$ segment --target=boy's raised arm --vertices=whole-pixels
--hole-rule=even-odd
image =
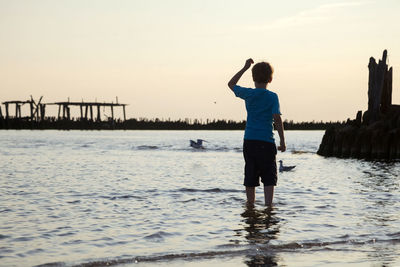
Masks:
[[[228,87],[233,91],[234,88],[245,71],[247,71],[254,62],[250,57],[249,59],[247,59],[244,66],[239,72],[234,75],[228,83]]]

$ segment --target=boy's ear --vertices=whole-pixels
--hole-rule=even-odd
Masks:
[[[272,75],[271,78],[270,78],[268,83],[271,83],[273,79]]]

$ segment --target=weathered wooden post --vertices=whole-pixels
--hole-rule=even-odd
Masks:
[[[386,63],[387,59],[387,51],[384,49],[382,59],[377,64],[375,59],[371,56],[368,66],[369,70],[368,87],[368,109],[362,116],[362,112],[358,112],[355,120],[348,120],[344,125],[340,125],[326,131],[317,154],[325,156],[350,157],[372,159],[400,159],[400,105],[392,105],[392,91],[393,69],[388,67]]]
[[[81,116],[80,116],[82,120],[83,118],[83,107],[84,106],[80,105],[80,112]]]
[[[97,105],[97,121],[101,121],[100,106],[101,105]]]
[[[40,104],[40,108],[41,106],[40,110],[41,112],[40,111],[40,115],[42,122],[45,118],[45,112],[46,104]]]
[[[29,103],[30,107],[30,113],[31,121],[33,121],[34,117],[34,111],[33,108],[34,110],[33,103],[32,99]]]
[[[65,112],[66,112],[65,108],[66,108],[65,104],[63,104],[63,121],[65,118]]]
[[[60,119],[61,107],[60,103],[59,105],[58,103],[58,121]]]
[[[111,116],[113,122],[114,120],[114,112],[113,105],[111,105]],[[1,112],[1,111],[0,110],[0,112]]]
[[[123,105],[123,111],[124,121],[126,121],[126,114],[125,109],[125,105]]]
[[[368,109],[370,116],[371,123],[379,119],[380,111],[382,96],[383,88],[385,81],[386,72],[388,67],[386,63],[387,55],[387,50],[384,50],[382,60],[379,61],[378,65],[373,57],[370,58],[369,66],[368,64],[369,71],[368,94]]]
[[[383,88],[382,92],[381,107],[381,112],[384,114],[386,114],[389,108],[392,104],[392,85],[393,73],[392,68],[391,66],[389,70],[385,72]]]
[[[88,112],[88,106],[86,103],[85,108],[85,120],[87,120]]]
[[[90,113],[91,119],[93,122],[93,107],[94,106],[90,105]]]
[[[9,103],[5,103],[6,117],[7,121],[9,118],[9,108],[8,110],[9,106]]]
[[[40,121],[40,111],[41,113],[40,109],[41,107],[39,103],[37,104],[39,105],[36,105],[35,113],[36,115],[36,120],[39,121]]]
[[[67,118],[69,120],[71,120],[70,113],[70,108],[67,104],[66,106]]]

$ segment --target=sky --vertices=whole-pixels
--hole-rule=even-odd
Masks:
[[[400,104],[400,29],[397,24],[400,11],[400,1],[396,0],[304,0],[300,1],[238,0],[64,0],[0,0],[0,102],[12,100],[27,100],[32,95],[36,100],[43,95],[43,103],[62,101],[86,101],[115,102],[117,96],[119,103],[127,103],[127,118],[153,118],[176,119],[183,118],[244,120],[246,116],[243,100],[236,98],[227,86],[227,82],[244,64],[246,58],[253,58],[256,62],[267,61],[275,68],[273,81],[267,88],[277,93],[279,97],[283,119],[298,121],[334,121],[355,118],[356,112],[367,108],[368,66],[369,57],[381,58],[384,49],[388,49],[389,66],[393,66],[393,103]],[[239,81],[240,85],[250,87],[254,85],[248,70]],[[55,108],[47,108],[47,115],[57,116]],[[104,114],[110,115],[110,111],[103,110]]]

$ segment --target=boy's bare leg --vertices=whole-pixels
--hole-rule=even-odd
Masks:
[[[246,186],[246,192],[247,200],[247,204],[252,205],[254,205],[255,199],[255,187],[250,187]]]
[[[264,186],[264,190],[265,204],[266,206],[270,206],[272,205],[274,190],[274,186]]]

